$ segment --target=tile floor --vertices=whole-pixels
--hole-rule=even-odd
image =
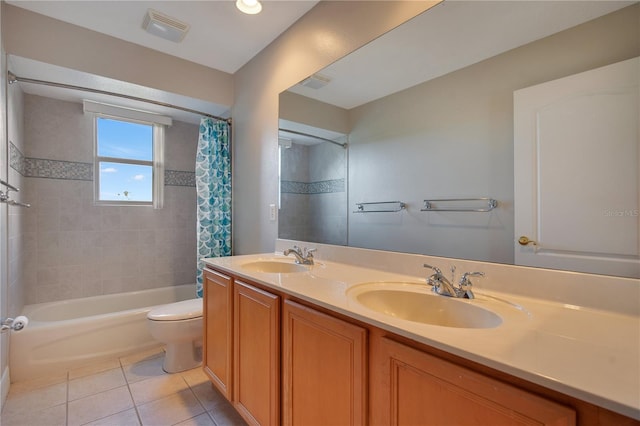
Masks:
[[[118,426],[141,425],[160,426],[164,425],[201,426],[246,425],[243,420],[220,393],[216,391],[200,368],[174,374],[167,374],[162,370],[163,352],[159,349],[91,365],[37,380],[12,384],[0,418],[1,426],[54,426],[99,425]]]

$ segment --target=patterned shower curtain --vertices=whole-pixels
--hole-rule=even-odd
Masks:
[[[203,297],[203,258],[230,256],[231,252],[231,164],[229,138],[229,127],[228,123],[207,118],[202,118],[200,124],[198,146],[196,157],[195,175],[197,196],[197,292],[198,297]]]

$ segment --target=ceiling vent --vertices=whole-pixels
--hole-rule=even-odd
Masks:
[[[151,34],[162,38],[171,41],[178,43],[182,41],[190,28],[190,25],[157,11],[149,8],[143,21],[142,28]]]
[[[331,81],[328,77],[318,74],[314,74],[299,83],[299,85],[313,89],[319,89],[327,85]]]

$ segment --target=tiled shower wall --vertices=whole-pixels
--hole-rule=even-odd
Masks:
[[[165,201],[162,210],[146,206],[95,206],[93,191],[93,130],[92,117],[83,113],[82,105],[33,95],[24,94],[24,149],[14,153],[12,167],[23,170],[25,185],[23,200],[33,206],[25,212],[24,235],[25,258],[23,276],[27,304],[191,283],[195,283],[196,253],[196,199],[194,179],[194,166],[199,126],[175,121],[165,132]]]
[[[281,203],[278,234],[280,238],[341,245],[347,244],[347,214],[346,169],[346,149],[329,143],[323,143],[309,146],[293,143],[291,148],[282,148],[281,183]]]

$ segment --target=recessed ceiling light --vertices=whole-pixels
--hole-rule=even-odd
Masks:
[[[157,11],[149,8],[143,21],[142,28],[151,34],[177,43],[182,41],[190,28],[190,25]]]
[[[262,10],[262,6],[259,0],[236,0],[236,7],[244,13],[249,14],[257,14]]]

